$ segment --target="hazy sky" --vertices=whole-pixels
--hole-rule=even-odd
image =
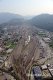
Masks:
[[[23,15],[37,15],[42,13],[46,13],[53,14],[53,0],[0,0],[0,12],[9,12]]]

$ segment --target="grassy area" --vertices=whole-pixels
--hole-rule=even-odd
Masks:
[[[5,44],[6,48],[15,48],[16,44],[11,42],[12,41],[7,41],[6,46]]]
[[[10,46],[10,48],[15,48],[16,46],[16,44],[12,43]]]
[[[38,35],[42,37],[46,37],[46,34],[44,33],[38,33]]]
[[[49,46],[53,48],[53,39],[49,44]]]

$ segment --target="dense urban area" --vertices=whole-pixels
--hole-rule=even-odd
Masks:
[[[33,25],[32,26],[29,22],[28,24],[28,21],[21,21],[20,23],[19,19],[17,23],[15,19],[15,23],[10,21],[9,23],[4,23],[0,25],[0,80],[51,80],[51,79],[53,80],[53,32],[51,32],[47,30],[38,28],[37,26]]]

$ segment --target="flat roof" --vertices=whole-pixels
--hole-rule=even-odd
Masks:
[[[33,74],[36,76],[41,76],[42,74],[41,70],[39,66],[35,66],[34,68],[33,66]]]

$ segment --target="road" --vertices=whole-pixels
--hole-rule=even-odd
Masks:
[[[39,59],[39,64],[43,64],[47,59],[51,58],[51,54],[52,52],[48,44],[44,42],[40,36],[37,36],[38,39],[41,46],[44,50],[45,51],[41,53],[45,56],[43,57],[45,58]]]

